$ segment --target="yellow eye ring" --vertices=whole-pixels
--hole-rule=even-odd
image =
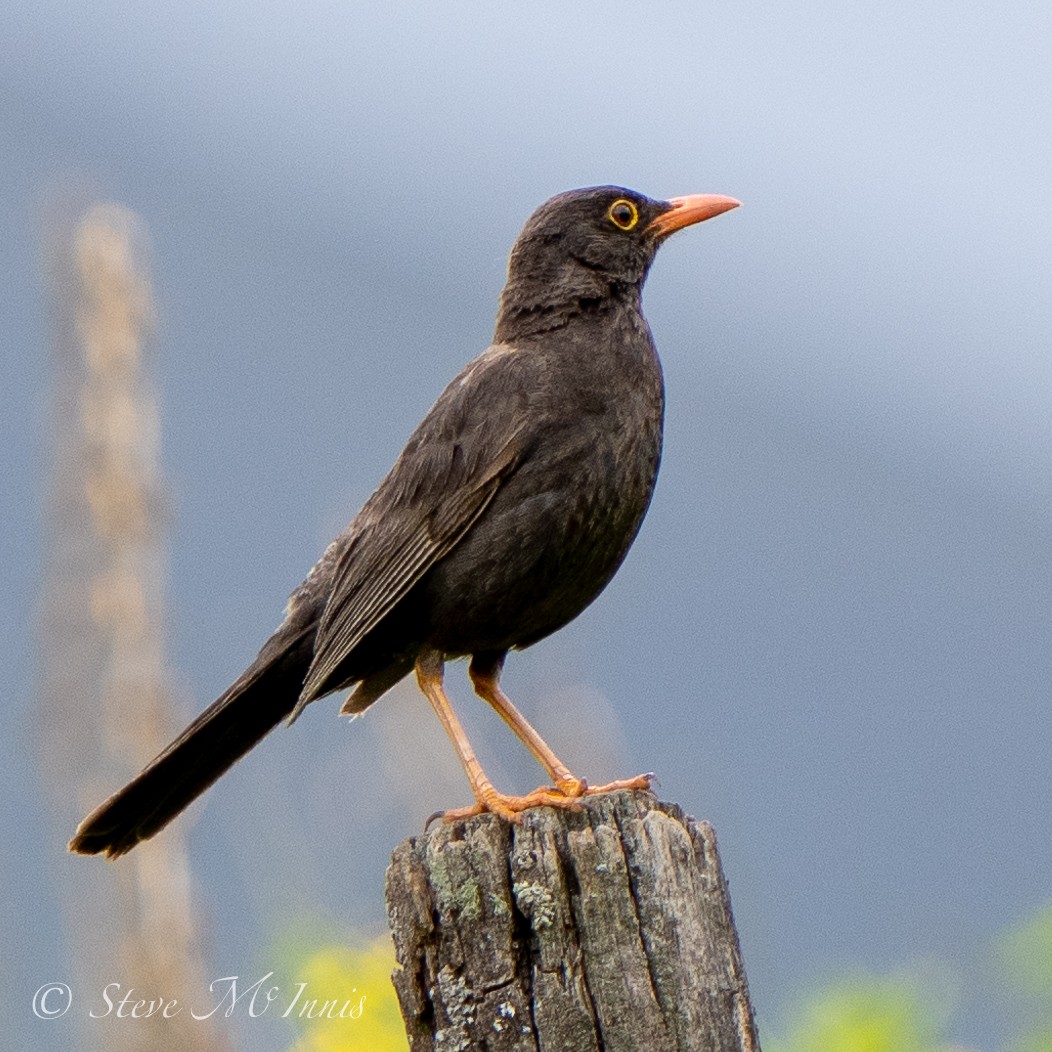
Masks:
[[[608,219],[621,230],[628,231],[634,228],[638,222],[639,218],[638,210],[635,204],[627,199],[622,198],[613,202],[609,208],[607,214]]]

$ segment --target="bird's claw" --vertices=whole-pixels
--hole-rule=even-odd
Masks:
[[[651,790],[651,784],[656,778],[656,774],[652,772],[643,774],[630,779],[611,782],[601,786],[591,787],[586,787],[584,795],[597,795],[624,790]]]

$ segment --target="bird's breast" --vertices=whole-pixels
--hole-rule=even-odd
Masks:
[[[614,353],[598,354],[607,362],[579,361],[574,369],[558,361],[528,403],[532,418],[529,443],[521,462],[465,537],[428,575],[422,585],[430,642],[451,655],[529,645],[566,624],[585,608],[610,580],[634,539],[650,500],[660,460],[663,406],[660,368],[648,340],[627,366]]]

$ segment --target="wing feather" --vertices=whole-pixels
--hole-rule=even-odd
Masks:
[[[342,664],[436,562],[447,555],[483,513],[507,477],[514,472],[524,448],[529,414],[504,413],[496,422],[490,416],[481,427],[477,407],[486,404],[489,385],[505,386],[501,367],[508,355],[507,348],[495,348],[474,362],[447,389],[409,441],[401,457],[348,529],[347,541],[334,565],[327,600],[316,635],[313,659],[290,723],[309,702],[345,684],[332,680]]]

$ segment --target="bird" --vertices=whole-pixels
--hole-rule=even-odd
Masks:
[[[625,788],[649,788],[652,774],[592,787],[572,773],[500,688],[505,658],[562,628],[597,598],[623,561],[650,504],[661,458],[665,385],[654,341],[641,309],[641,291],[658,248],[672,233],[740,206],[734,198],[707,193],[658,200],[620,186],[596,186],[559,193],[533,211],[512,247],[492,343],[451,381],[416,428],[391,470],[289,598],[283,620],[244,672],[136,777],[84,818],[69,844],[70,852],[118,857],[157,833],[283,720],[293,723],[307,705],[336,691],[350,690],[339,713],[359,715],[411,672],[451,741],[473,790],[474,805],[441,813],[450,821],[487,811],[514,823],[536,806],[579,808],[582,796]],[[486,776],[444,690],[444,663],[466,657],[473,691],[494,708],[548,774],[552,783],[520,797],[499,792]]]

